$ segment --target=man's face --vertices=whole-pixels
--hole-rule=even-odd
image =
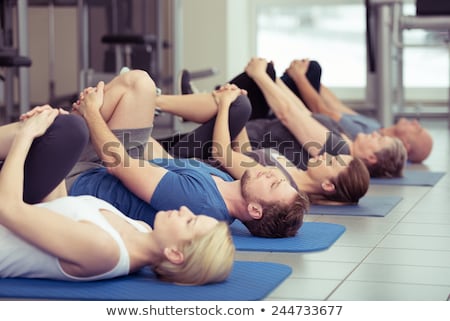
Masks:
[[[289,183],[281,172],[277,168],[268,167],[261,169],[247,169],[241,180],[241,185],[243,197],[247,202],[260,200],[269,203],[280,202],[286,204],[290,202],[295,196],[297,192]]]

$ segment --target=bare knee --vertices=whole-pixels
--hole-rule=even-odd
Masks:
[[[147,72],[142,70],[133,70],[121,75],[123,83],[126,87],[131,88],[129,89],[141,88],[145,89],[150,92],[155,92],[156,88],[155,83]]]
[[[102,109],[102,114],[110,129],[130,128],[138,128],[147,127],[153,124],[154,110],[156,94],[156,90],[155,85],[148,73],[142,70],[132,70],[114,78],[111,82],[108,83],[105,89],[105,97]]]

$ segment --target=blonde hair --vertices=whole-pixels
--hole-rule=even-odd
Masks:
[[[167,281],[183,284],[192,285],[200,285],[204,284],[224,281],[229,275],[233,266],[235,250],[229,227],[225,222],[219,222],[213,229],[206,234],[193,239],[193,240],[182,245],[180,249],[184,256],[184,261],[180,264],[175,264],[167,260],[164,260],[158,264],[154,265],[153,269],[160,279]]]

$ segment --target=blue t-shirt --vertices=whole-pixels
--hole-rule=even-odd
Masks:
[[[181,206],[187,206],[194,214],[204,214],[231,224],[234,219],[230,216],[225,203],[211,175],[214,175],[226,181],[234,181],[231,176],[215,168],[197,160],[189,159],[156,159],[151,162],[167,169],[169,172],[164,175],[154,192],[150,204],[140,199],[131,192],[114,176],[108,173],[106,168],[97,168],[86,171],[77,178],[69,191],[69,195],[92,195],[104,200],[111,204],[131,218],[144,221],[153,226],[155,216],[158,211],[177,209]]]
[[[353,140],[356,138],[357,134],[362,133],[369,134],[375,131],[380,130],[381,126],[377,120],[358,114],[352,115],[354,114],[343,114],[340,120],[339,124],[343,130],[345,134],[346,134]]]
[[[69,191],[69,196],[90,195],[99,198],[109,203],[115,207],[120,211],[129,217],[138,220],[144,221],[150,225],[153,226],[153,225],[157,210],[153,208],[146,202],[141,199],[127,189],[119,179],[107,172],[106,168],[95,168],[88,170],[78,176]]]
[[[234,219],[230,216],[225,203],[217,187],[212,175],[216,176],[226,181],[235,181],[232,177],[224,172],[200,161],[192,159],[176,159],[158,159],[152,160],[153,163],[166,168],[169,172],[165,174],[156,188],[153,194],[150,204],[154,209],[163,210],[177,209],[182,205],[187,206],[194,214],[203,214],[231,224]]]

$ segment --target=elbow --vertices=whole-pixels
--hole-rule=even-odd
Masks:
[[[227,159],[231,159],[233,151],[232,150],[230,146],[226,147],[218,146],[214,146],[216,147],[212,148],[211,155],[214,160],[222,166],[227,167]]]
[[[113,167],[107,166],[106,169],[109,174],[117,177],[119,175],[118,170],[118,168],[117,167]]]
[[[24,217],[31,207],[30,205],[26,204],[22,201],[18,201],[13,197],[6,197],[0,199],[1,203],[0,212],[0,225],[3,225],[8,228],[11,225],[15,225],[18,221],[20,217]]]
[[[106,167],[108,173],[121,181],[127,177],[127,173],[129,175],[128,169],[120,164],[119,164],[115,166],[110,166]]]
[[[120,176],[120,174],[124,169],[125,167],[130,166],[131,166],[131,160],[128,154],[123,150],[118,149],[120,150],[113,150],[109,151],[103,155],[102,160],[103,158],[103,163],[109,173],[115,176]]]
[[[212,158],[216,163],[217,161],[220,165],[224,165],[225,161],[225,158],[223,154],[221,153],[217,153],[213,152],[214,153],[211,153]]]

